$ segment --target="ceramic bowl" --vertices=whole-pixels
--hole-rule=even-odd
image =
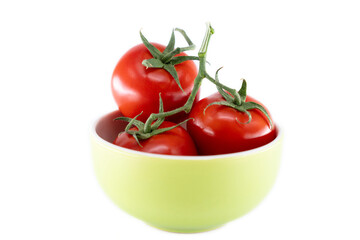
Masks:
[[[117,146],[111,143],[125,127],[126,122],[112,120],[122,115],[118,110],[100,118],[93,126],[91,137],[91,143],[94,167],[97,178],[104,191],[116,205],[129,214],[157,228],[168,231],[185,233],[206,231],[216,228],[249,212],[261,202],[274,184],[279,167],[281,154],[283,136],[281,129],[277,126],[278,132],[277,137],[271,143],[255,149],[238,153],[208,156],[176,156],[142,153]]]

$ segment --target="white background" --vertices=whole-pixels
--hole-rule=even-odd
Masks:
[[[236,4],[230,1],[183,1],[42,1],[0,1],[0,8],[0,152],[0,239],[187,239],[360,239],[360,139],[359,89],[360,75],[360,16],[357,1],[240,1]],[[184,28],[197,46],[201,44],[207,20],[211,22],[215,30],[209,49],[208,60],[212,64],[208,71],[212,73],[219,67],[224,66],[219,76],[222,82],[235,88],[240,87],[240,78],[247,78],[249,95],[261,100],[270,110],[274,118],[285,130],[285,142],[282,167],[274,188],[262,204],[249,214],[214,231],[196,234],[178,234],[164,232],[151,227],[119,210],[102,192],[93,174],[89,145],[89,129],[94,119],[116,108],[109,88],[113,68],[123,53],[134,45],[140,43],[139,32],[141,28],[149,40],[166,44],[173,27]],[[217,90],[204,81],[202,97]]]

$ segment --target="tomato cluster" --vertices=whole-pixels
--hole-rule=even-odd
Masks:
[[[205,69],[207,45],[213,32],[212,27],[208,26],[207,33],[199,52],[199,57],[187,56],[183,51],[191,49],[193,45],[183,30],[176,29],[185,37],[190,46],[183,48],[175,48],[174,30],[167,46],[148,42],[141,33],[143,43],[132,48],[124,54],[115,67],[112,79],[112,92],[118,107],[124,116],[118,119],[130,122],[124,132],[120,133],[113,143],[119,146],[135,150],[152,153],[174,155],[213,155],[239,152],[262,146],[274,140],[276,136],[276,129],[268,110],[258,101],[246,95],[246,81],[238,92],[221,84],[216,75],[215,79],[208,75]],[[198,101],[198,94],[201,82],[205,78],[214,83],[219,91]],[[200,60],[199,71],[193,61]]]

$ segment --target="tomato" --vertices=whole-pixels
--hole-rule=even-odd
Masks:
[[[212,105],[207,108],[204,116],[204,109],[210,104],[214,102],[224,101],[224,98],[218,93],[214,94],[201,100],[196,104],[194,106],[189,117],[195,119],[187,122],[187,129],[196,144],[199,154],[204,155],[212,155],[239,152],[262,146],[274,140],[277,134],[274,126],[271,130],[268,119],[260,110],[256,109],[248,110],[252,117],[252,120],[248,123],[248,118],[247,114],[230,107],[221,105]],[[246,102],[251,101],[263,105],[247,95]]]
[[[111,83],[112,93],[115,100],[120,110],[124,116],[132,118],[143,111],[142,115],[138,117],[138,120],[145,121],[151,113],[157,113],[159,108],[159,94],[160,92],[164,105],[164,111],[168,111],[183,106],[186,102],[193,88],[194,80],[197,74],[197,68],[193,61],[189,60],[176,65],[175,66],[181,86],[185,92],[183,92],[169,72],[161,68],[147,68],[142,65],[143,60],[154,58],[144,44],[139,44],[124,54],[117,64],[114,70]],[[180,113],[168,118],[169,121],[179,122],[186,117],[185,113]],[[164,52],[165,46],[156,43],[152,43],[160,52]],[[184,52],[174,56],[187,56]]]
[[[138,151],[151,153],[171,155],[197,155],[197,151],[194,143],[192,139],[185,129],[179,126],[171,130],[153,136],[147,139],[143,140],[139,140],[141,147],[137,142],[133,136],[125,132],[119,134],[113,143],[118,146]],[[177,124],[168,121],[164,121],[158,129],[170,127],[174,126]],[[129,130],[138,130],[135,127]]]

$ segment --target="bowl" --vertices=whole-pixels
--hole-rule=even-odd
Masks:
[[[276,139],[264,146],[254,149],[237,153],[207,156],[178,156],[144,153],[120,147],[111,143],[116,137],[119,132],[123,131],[127,123],[112,120],[122,115],[119,111],[114,111],[100,118],[93,126],[91,137],[91,144],[94,168],[98,181],[105,192],[116,205],[129,214],[157,228],[172,232],[190,233],[208,231],[240,217],[247,213],[257,206],[269,192],[275,181],[279,169],[283,137],[281,129],[277,126],[278,131]]]

